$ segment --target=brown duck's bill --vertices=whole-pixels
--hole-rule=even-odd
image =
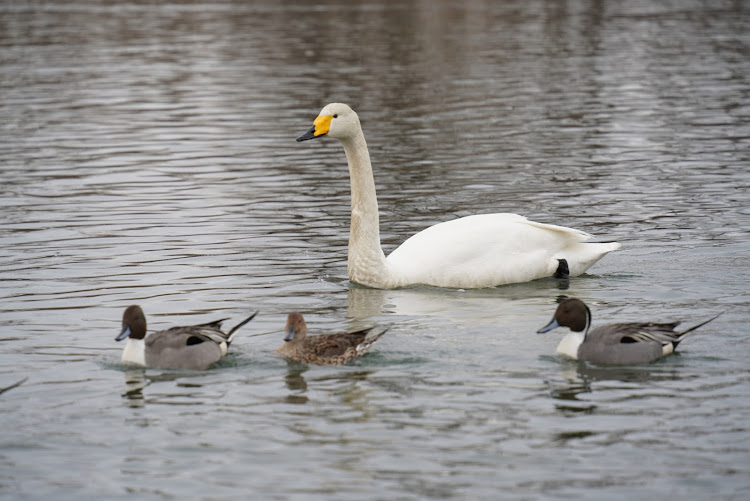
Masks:
[[[115,339],[116,341],[120,341],[124,339],[130,335],[131,331],[130,327],[126,325],[127,326],[124,326],[121,332]]]
[[[537,334],[540,334],[548,332],[560,326],[557,320],[553,318],[551,322],[537,331]]]
[[[296,334],[296,329],[292,326],[290,326],[287,330],[284,339],[285,342],[289,342],[293,340]]]

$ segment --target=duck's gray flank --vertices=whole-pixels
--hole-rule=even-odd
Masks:
[[[639,364],[651,362],[674,352],[679,343],[690,333],[717,318],[721,313],[701,323],[682,331],[674,331],[680,322],[657,323],[653,322],[637,322],[610,324],[591,329],[591,311],[581,300],[574,298],[567,298],[559,304],[551,321],[544,327],[539,329],[538,333],[545,333],[557,327],[569,327],[572,331],[564,337],[558,346],[557,352],[574,359],[603,364]]]
[[[128,339],[122,355],[122,362],[143,366],[176,369],[203,370],[220,360],[226,353],[238,329],[257,316],[257,311],[232,328],[227,334],[220,329],[223,319],[199,325],[174,327],[153,333],[146,338],[146,316],[137,304],[127,308],[123,315],[122,330],[115,340]]]

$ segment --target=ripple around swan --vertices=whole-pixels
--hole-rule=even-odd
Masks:
[[[652,3],[539,2],[319,3],[205,1],[145,4],[102,1],[5,3],[0,8],[0,393],[4,434],[0,444],[0,485],[15,498],[226,498],[261,493],[268,499],[495,499],[499,490],[509,499],[673,497],[739,499],[750,489],[747,313],[750,133],[748,12],[738,4]],[[360,115],[374,164],[385,252],[432,223],[475,213],[517,212],[535,220],[573,227],[624,244],[577,280],[545,280],[474,292],[420,287],[385,292],[356,286],[346,279],[349,183],[343,152],[336,140],[294,142],[328,101],[347,101]],[[684,318],[687,325],[726,312],[681,344],[678,354],[653,365],[612,369],[571,363],[554,356],[558,335],[535,335],[563,296],[579,296],[592,306],[595,322]],[[152,329],[229,317],[228,324],[261,310],[239,333],[228,356],[212,370],[192,373],[124,367],[115,338],[124,306],[142,303]],[[393,324],[371,354],[343,368],[287,364],[272,352],[281,342],[285,316],[294,309],[304,313],[312,333]]]

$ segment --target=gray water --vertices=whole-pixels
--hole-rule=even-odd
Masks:
[[[750,486],[750,286],[750,8],[742,1],[296,2],[100,2],[2,2],[0,18],[0,388],[23,383],[0,394],[0,498],[9,499],[273,499],[277,500],[566,499],[747,499]],[[583,276],[471,291],[417,287],[392,291],[371,290],[348,283],[346,270],[350,186],[343,151],[335,139],[295,143],[329,101],[347,101],[360,115],[374,163],[385,252],[429,224],[475,213],[516,212],[539,221],[571,226],[623,244]],[[582,297],[594,310],[594,322],[681,319],[688,325],[725,313],[681,344],[678,354],[650,365],[615,369],[577,364],[554,355],[562,331],[536,336],[562,296]],[[256,309],[261,313],[241,330],[227,358],[206,372],[130,369],[118,363],[123,344],[114,343],[124,307],[141,303],[153,329],[225,318],[230,327]],[[302,310],[313,333],[392,323],[371,354],[345,367],[289,365],[275,355],[287,312]]]

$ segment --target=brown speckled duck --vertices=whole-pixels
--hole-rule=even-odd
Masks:
[[[141,366],[174,369],[205,370],[224,356],[237,330],[255,317],[257,311],[224,334],[220,327],[224,319],[193,326],[180,326],[153,333],[146,337],[146,318],[141,308],[137,305],[131,305],[124,311],[122,322],[122,332],[116,337],[117,341],[129,338],[122,354],[122,362]]]
[[[557,327],[569,327],[572,332],[568,333],[558,345],[557,352],[570,358],[600,364],[620,365],[649,363],[674,352],[677,346],[689,333],[715,319],[718,315],[702,323],[681,332],[674,331],[680,322],[664,323],[642,322],[609,324],[589,330],[591,322],[591,312],[584,302],[576,298],[569,298],[562,301],[558,306],[551,322],[536,332],[545,333]]]
[[[307,327],[302,313],[289,313],[287,320],[285,342],[275,351],[290,361],[323,365],[341,365],[366,353],[370,346],[375,341],[387,331],[388,327],[382,328],[373,327],[353,332],[344,332],[307,337]]]

